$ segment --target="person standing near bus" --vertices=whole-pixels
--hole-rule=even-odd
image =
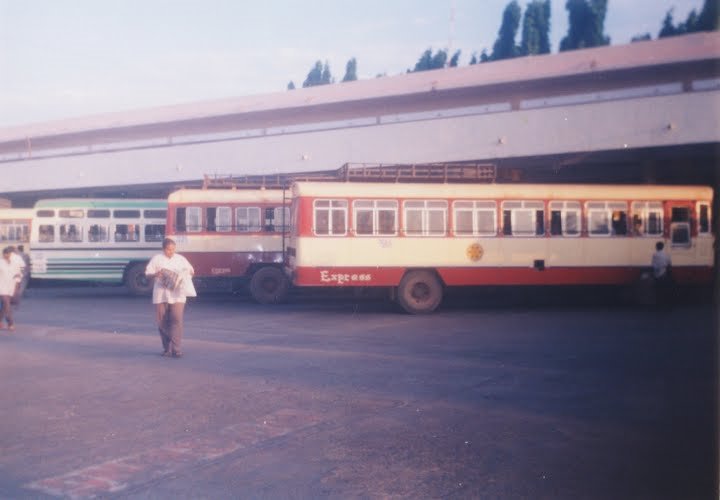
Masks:
[[[670,255],[664,251],[664,243],[660,241],[655,244],[656,252],[653,254],[651,263],[653,270],[653,276],[655,280],[657,297],[659,304],[668,304],[672,294],[672,287],[671,268],[672,264]]]
[[[15,289],[10,302],[15,305],[19,305],[22,296],[27,285],[27,280],[26,278],[28,270],[28,263],[24,257],[16,247],[10,245],[11,255],[11,264],[15,267],[16,283]]]
[[[184,312],[187,296],[196,296],[191,278],[194,273],[194,269],[187,259],[181,255],[176,253],[176,245],[173,239],[165,238],[162,243],[162,253],[155,255],[148,264],[145,271],[146,276],[154,278],[153,295],[153,301],[156,311],[156,320],[163,347],[163,356],[182,357],[183,353],[181,348],[183,332]]]
[[[15,327],[12,311],[11,299],[15,292],[19,269],[12,260],[13,251],[10,246],[3,249],[2,256],[0,260],[0,301],[2,304],[2,310],[0,310],[0,328],[2,328],[3,318],[7,323],[9,331],[14,331]]]

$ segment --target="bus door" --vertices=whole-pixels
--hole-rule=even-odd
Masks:
[[[692,225],[692,204],[689,202],[669,202],[668,211],[670,221],[669,228],[669,236],[670,248],[668,249],[672,256],[674,265],[690,265],[694,262],[696,246],[695,244]]]

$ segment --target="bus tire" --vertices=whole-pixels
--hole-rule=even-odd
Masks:
[[[147,295],[151,293],[153,288],[153,279],[145,275],[146,264],[142,263],[135,263],[128,268],[125,274],[124,283],[128,290],[134,295]]]
[[[250,291],[254,300],[261,304],[271,304],[283,302],[287,297],[289,286],[289,282],[282,270],[276,267],[267,266],[259,269],[253,274],[250,283]]]
[[[443,294],[443,288],[441,283],[437,277],[433,272],[425,270],[415,270],[405,274],[398,287],[397,295],[397,299],[403,309],[410,314],[425,314],[433,312],[439,305],[442,300]]]

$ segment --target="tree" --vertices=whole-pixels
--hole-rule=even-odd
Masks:
[[[673,9],[668,10],[662,24],[658,37],[661,38],[702,31],[711,31],[718,30],[720,21],[719,17],[720,13],[720,0],[705,0],[699,15],[694,8],[689,14],[685,22],[679,23],[676,26],[673,21]]]
[[[498,33],[498,37],[493,47],[491,58],[493,60],[498,60],[516,57],[519,53],[519,49],[516,45],[515,40],[521,17],[521,10],[517,0],[512,0],[506,7],[503,13],[501,26]]]
[[[469,65],[474,65],[478,63],[479,62],[478,57],[476,52],[473,52]]]
[[[670,8],[667,12],[665,17],[663,21],[661,29],[658,35],[659,38],[674,36],[677,34],[677,29],[674,24],[673,15],[674,8]]]
[[[457,50],[452,56],[448,65],[450,67],[457,67],[458,65],[459,59],[461,52],[461,50]]]
[[[717,31],[720,27],[720,0],[705,0],[703,7],[697,19],[697,31]]]
[[[520,46],[520,55],[546,54],[551,52],[549,31],[550,29],[550,23],[551,9],[550,0],[533,0],[527,5],[523,19],[522,39]]]
[[[294,90],[296,88],[294,82],[292,81],[290,81],[287,86],[287,90]]]
[[[491,60],[491,56],[487,53],[487,49],[483,49],[480,56],[480,62],[483,63],[488,62]]]
[[[344,76],[342,80],[343,82],[352,81],[357,81],[357,63],[356,58],[353,57],[347,62],[346,67],[346,71]]]
[[[313,67],[309,72],[303,84],[303,88],[314,86],[322,84],[322,74],[323,68],[322,63],[319,59]]]
[[[429,48],[421,55],[413,70],[408,70],[408,72],[416,72],[444,68],[447,60],[447,50],[438,50],[434,55],[431,48]]]
[[[323,65],[319,59],[308,73],[307,79],[303,83],[303,88],[308,87],[333,83],[334,81],[330,72],[329,63],[327,62]]]
[[[607,45],[610,43],[610,38],[604,34],[604,23],[607,10],[607,0],[567,0],[566,7],[569,17],[568,34],[561,40],[560,47],[560,51],[565,51]]]
[[[327,84],[334,83],[334,79],[331,74],[329,66],[329,63],[326,61],[323,67],[321,77],[321,84]]]

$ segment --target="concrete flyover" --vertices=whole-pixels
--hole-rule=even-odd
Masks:
[[[613,181],[632,180],[715,183],[720,127],[720,33],[702,33],[666,39],[511,60],[224,100],[109,114],[0,129],[0,167],[5,173],[0,195],[16,202],[51,194],[108,193],[122,189],[129,193],[160,194],[171,186],[199,180],[205,174],[275,174],[336,169],[345,162],[400,163],[483,161],[496,163],[506,178]]]

